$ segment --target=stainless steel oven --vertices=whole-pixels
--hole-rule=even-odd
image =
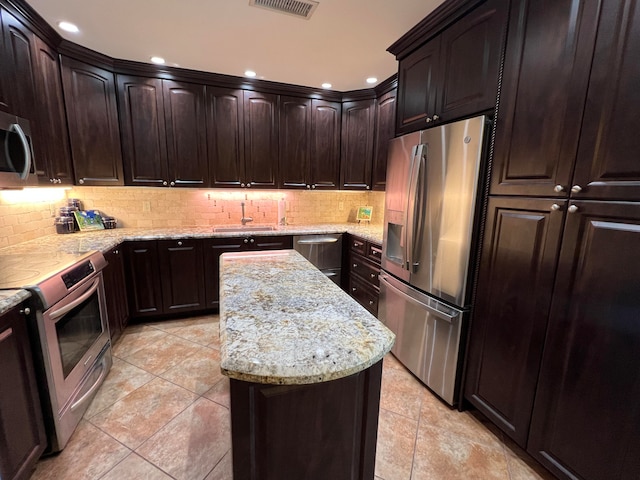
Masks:
[[[29,326],[40,388],[41,400],[49,444],[45,453],[57,452],[63,449],[82,417],[94,395],[106,376],[112,364],[111,348],[101,270],[107,265],[100,251],[81,256],[60,256],[57,266],[45,263],[51,259],[25,258],[11,258],[20,268],[19,272],[42,269],[55,274],[45,273],[20,287],[32,290],[31,309],[33,313],[29,316]],[[0,265],[11,269],[10,260],[0,258]]]

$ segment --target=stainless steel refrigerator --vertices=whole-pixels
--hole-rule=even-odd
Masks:
[[[460,376],[460,342],[470,308],[472,254],[479,201],[481,169],[490,122],[485,115],[405,135],[391,140],[388,161],[382,262],[381,260],[379,318],[397,335],[392,353],[424,383],[450,405],[455,405]]]

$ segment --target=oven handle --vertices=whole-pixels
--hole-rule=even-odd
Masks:
[[[77,410],[85,401],[93,395],[93,394],[101,385],[109,370],[106,367],[107,358],[108,357],[104,356],[100,364],[102,371],[100,375],[94,384],[90,387],[88,391],[84,394],[76,401],[71,405],[70,410],[73,411]]]
[[[88,289],[88,290],[75,300],[61,308],[50,313],[50,319],[55,320],[60,317],[61,317],[73,309],[77,306],[81,304],[96,291],[98,287],[100,282],[99,276]]]

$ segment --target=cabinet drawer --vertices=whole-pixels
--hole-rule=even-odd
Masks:
[[[351,236],[350,239],[350,250],[354,252],[358,253],[364,256],[367,254],[366,249],[366,241]]]
[[[372,243],[368,243],[367,256],[367,258],[371,260],[377,264],[379,266],[381,262],[382,249],[381,245],[374,244]]]
[[[380,267],[370,262],[363,257],[352,253],[350,256],[349,270],[351,274],[355,274],[372,286],[379,287],[379,281],[378,276],[380,272]]]
[[[356,276],[352,274],[349,277],[349,291],[350,295],[371,313],[377,317],[378,305],[379,291],[374,287],[362,281]]]

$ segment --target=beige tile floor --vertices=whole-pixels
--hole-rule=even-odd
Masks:
[[[231,480],[230,425],[228,380],[219,371],[218,317],[213,315],[130,326],[114,346],[114,366],[65,449],[59,455],[45,458],[38,463],[32,479],[73,480],[88,479],[116,480],[133,479],[164,480]],[[472,414],[449,409],[409,373],[391,354],[384,359],[376,466],[376,480],[502,479],[507,480],[546,479],[552,478],[493,427]]]

